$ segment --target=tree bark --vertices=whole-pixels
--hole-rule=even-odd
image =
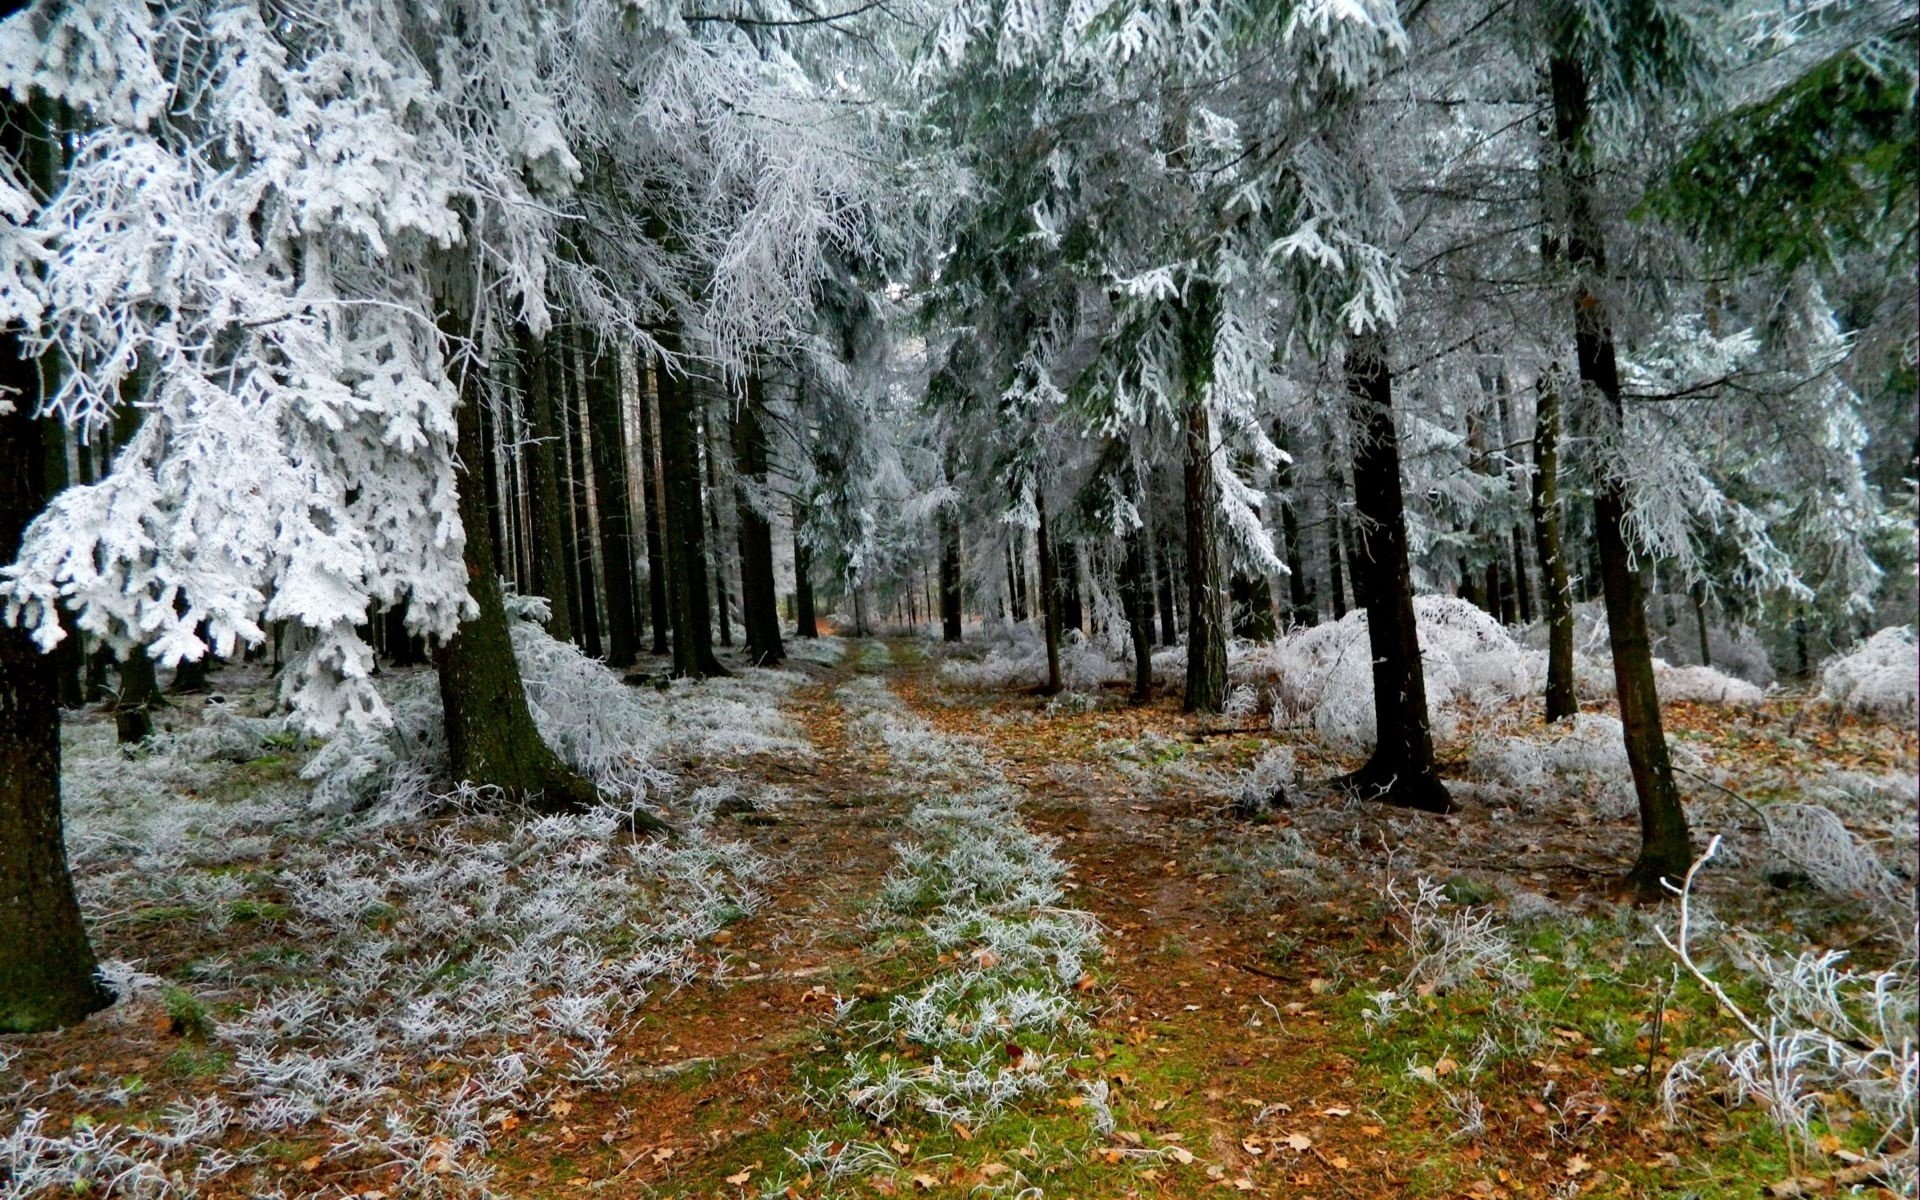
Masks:
[[[1696,581],[1689,586],[1688,593],[1695,617],[1701,665],[1710,668],[1712,664],[1708,620],[1705,601],[1705,584],[1700,581]]]
[[[557,352],[553,362],[559,376],[553,395],[559,409],[567,440],[569,495],[573,536],[571,551],[579,620],[577,628],[579,646],[588,657],[599,658],[603,653],[598,597],[593,562],[593,522],[588,457],[582,419],[577,348],[571,337],[561,333],[554,338]]]
[[[1035,496],[1039,522],[1037,534],[1043,633],[1047,665],[1047,675],[1042,694],[1052,695],[1062,691],[1059,651],[1064,590],[1060,582],[1054,546],[1051,539],[1044,497]]]
[[[1280,510],[1285,559],[1288,570],[1289,625],[1310,626],[1316,623],[1317,611],[1301,547],[1301,531],[1297,509],[1293,499],[1294,476],[1292,458],[1288,456],[1283,458],[1278,468],[1276,482],[1281,493]],[[1283,433],[1279,439],[1281,450],[1286,451],[1285,438]]]
[[[1529,503],[1542,584],[1542,597],[1548,636],[1548,666],[1544,718],[1550,723],[1573,717],[1578,710],[1573,671],[1574,601],[1563,552],[1558,483],[1558,443],[1560,427],[1560,395],[1556,387],[1542,385],[1537,406],[1534,442],[1535,474]]]
[[[562,456],[552,376],[550,343],[536,339],[523,324],[516,329],[533,443],[528,452],[529,485],[532,501],[533,540],[532,553],[535,588],[549,600],[551,615],[546,628],[557,640],[573,641],[575,601],[573,597],[561,467]]]
[[[587,361],[587,413],[591,428],[593,468],[607,606],[606,615],[608,665],[620,669],[630,666],[638,655],[637,601],[634,578],[636,558],[632,527],[621,378],[616,350],[591,338],[585,349]]]
[[[1178,645],[1178,632],[1176,623],[1174,571],[1172,561],[1164,542],[1157,542],[1158,580],[1158,602],[1160,622],[1160,643],[1164,648]]]
[[[714,653],[706,569],[705,520],[693,399],[687,382],[663,368],[658,379],[662,480],[668,498],[665,511],[674,676],[692,678],[727,674]],[[662,330],[658,338],[671,355],[677,345],[677,336]]]
[[[697,429],[703,451],[708,502],[706,508],[710,537],[708,545],[713,582],[713,596],[719,624],[719,645],[730,648],[733,644],[730,601],[725,566],[726,562],[725,541],[722,535],[720,512],[720,492],[717,475],[717,455],[710,425],[704,414],[698,420]]]
[[[796,515],[794,538],[796,637],[817,638],[818,634],[814,588],[812,582],[811,553],[801,533],[801,522]]]
[[[1134,669],[1129,701],[1133,705],[1145,704],[1150,698],[1152,689],[1153,601],[1153,583],[1149,568],[1148,537],[1144,522],[1128,530],[1124,539],[1124,557],[1119,584],[1123,609],[1128,622]]]
[[[656,360],[652,365],[650,386],[641,389],[641,442],[643,490],[645,497],[645,533],[648,564],[648,590],[653,654],[662,655],[670,651],[669,630],[668,572],[664,547],[664,522],[665,496],[658,453],[657,394],[665,367]]]
[[[941,552],[939,567],[939,596],[943,641],[950,643],[962,642],[962,615],[961,552],[958,521],[950,508],[942,509],[940,518]]]
[[[1188,590],[1187,663],[1184,711],[1216,714],[1223,710],[1227,696],[1226,621],[1226,591],[1215,528],[1216,503],[1210,416],[1199,384],[1188,399],[1184,455],[1185,541]]]
[[[1412,591],[1391,377],[1384,341],[1380,334],[1363,334],[1349,341],[1345,365],[1354,429],[1354,485],[1362,549],[1352,562],[1367,613],[1369,644],[1372,655],[1377,739],[1374,754],[1360,770],[1337,781],[1344,789],[1394,805],[1444,814],[1455,807],[1436,771]]]
[[[1593,512],[1623,734],[1639,807],[1642,850],[1628,877],[1643,896],[1662,895],[1661,880],[1681,878],[1692,863],[1691,838],[1670,763],[1654,679],[1642,581],[1634,568],[1626,534],[1632,502],[1620,477],[1609,468],[1596,481]],[[1604,243],[1592,194],[1587,137],[1590,120],[1588,80],[1574,55],[1557,51],[1550,62],[1555,138],[1562,175],[1567,260],[1576,273],[1573,313],[1579,377],[1596,395],[1615,431],[1624,423],[1615,346],[1607,304],[1595,287],[1605,270]]]
[[[101,985],[67,864],[61,810],[61,756],[58,661],[40,653],[27,630],[0,621],[0,1034],[43,1031],[73,1024],[114,999]],[[37,414],[41,391],[39,363],[24,357],[20,328],[0,330],[0,392],[14,401],[0,416],[0,544],[0,563],[15,561],[25,529],[50,498],[45,441],[51,426]],[[9,103],[0,135],[0,149],[18,164],[47,136],[30,108]]]
[[[732,432],[735,460],[744,643],[749,662],[758,666],[774,666],[785,659],[775,586],[771,524],[755,501],[763,502],[768,493],[769,446],[763,419],[765,402],[763,381],[756,375],[749,378],[747,395],[735,411]]]

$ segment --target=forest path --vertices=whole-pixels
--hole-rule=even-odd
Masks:
[[[864,915],[894,856],[891,848],[905,805],[885,789],[876,756],[850,742],[836,689],[859,673],[857,645],[840,665],[789,664],[812,678],[789,694],[782,708],[811,743],[812,755],[690,765],[678,791],[731,783],[750,804],[723,804],[714,822],[717,836],[750,844],[772,867],[760,907],[713,938],[701,965],[705,977],[650,999],[623,1045],[623,1084],[610,1092],[570,1091],[556,1098],[542,1121],[495,1152],[503,1195],[579,1195],[586,1187],[605,1194],[706,1195],[691,1179],[733,1173],[740,1140],[805,1121],[803,1067],[826,1048],[818,1039],[838,995],[866,987]]]

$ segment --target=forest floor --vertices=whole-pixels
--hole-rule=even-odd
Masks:
[[[1269,729],[1180,714],[1176,696],[1129,709],[1115,692],[1067,706],[1027,692],[973,690],[944,675],[930,643],[899,637],[855,643],[841,662],[796,664],[800,680],[776,700],[812,751],[684,759],[680,789],[725,785],[715,834],[750,845],[770,866],[761,902],[692,949],[694,964],[622,1023],[606,1077],[552,1086],[490,1122],[482,1154],[498,1196],[812,1197],[830,1195],[1465,1197],[1803,1195],[1877,1181],[1877,1156],[1908,1148],[1872,1145],[1836,1099],[1815,1129],[1820,1151],[1793,1153],[1758,1112],[1701,1099],[1669,1116],[1658,1085],[1689,1047],[1731,1040],[1734,1027],[1657,942],[1673,907],[1633,908],[1615,890],[1635,847],[1632,818],[1603,794],[1553,778],[1534,803],[1481,803],[1468,752],[1448,751],[1466,803],[1457,815],[1435,818],[1337,799],[1320,785],[1348,763],[1299,740],[1293,805],[1246,821],[1228,811],[1233,784],[1277,738]],[[946,909],[899,898],[903,839],[945,846],[916,805],[990,782],[1013,799],[998,819],[1033,832],[1058,862],[1057,889],[1014,920],[1097,920],[1084,971],[1018,973],[987,998],[1053,1004],[1050,1018],[1002,1018],[1003,1033],[962,1029],[951,1045],[913,1024],[915,999],[970,968],[946,1026],[960,1028],[978,1008],[1002,952],[977,923],[958,943],[928,936]],[[1877,779],[1915,772],[1915,731],[1814,715],[1784,696],[1757,708],[1673,705],[1671,731],[1694,754],[1696,819],[1737,827],[1807,772],[1842,770]],[[217,1041],[167,991],[146,1001],[145,1017],[0,1046],[0,1066],[31,1080],[138,1077],[148,1112],[221,1088]],[[1810,895],[1792,878],[1767,883],[1757,860],[1710,883],[1705,900],[1789,946],[1843,946],[1871,963],[1892,957],[1864,914]],[[256,1161],[284,1194],[379,1197],[431,1190],[432,1179],[333,1151],[324,1126],[291,1131]],[[186,982],[178,920],[120,912],[107,921],[107,951]],[[1410,923],[1472,932],[1478,915],[1497,948],[1449,977],[1419,976]],[[47,1132],[129,1116],[95,1112],[99,1089],[41,1090]],[[268,910],[220,935],[243,942],[279,918]],[[1482,716],[1510,731],[1540,724],[1519,710]],[[893,1068],[920,1073],[891,1093],[873,1084]],[[974,1082],[938,1074],[944,1045]],[[230,1194],[217,1178],[181,1194]]]

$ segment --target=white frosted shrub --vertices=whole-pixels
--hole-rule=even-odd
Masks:
[[[1768,849],[1775,859],[1805,874],[1817,888],[1841,900],[1857,902],[1870,912],[1896,940],[1912,949],[1916,918],[1914,880],[1895,873],[1876,851],[1850,830],[1832,810],[1816,804],[1779,803],[1765,807]],[[1911,871],[1913,859],[1895,842],[1893,855]]]
[[[1297,630],[1276,641],[1267,654],[1267,668],[1273,680],[1276,724],[1309,721],[1318,736],[1333,748],[1357,754],[1371,749],[1375,740],[1372,669],[1365,611],[1356,610],[1337,622]],[[1462,706],[1494,704],[1530,695],[1536,687],[1529,656],[1493,618],[1467,601],[1445,596],[1417,596],[1414,601],[1431,720],[1437,737],[1449,737],[1455,726],[1455,712]]]
[[[1673,666],[1656,658],[1654,665],[1656,689],[1661,702],[1691,701],[1750,707],[1760,705],[1765,700],[1765,691],[1756,685],[1705,666]]]
[[[1820,673],[1821,698],[1828,703],[1865,716],[1912,722],[1920,710],[1920,650],[1916,646],[1913,626],[1884,628],[1851,652],[1827,661]]]

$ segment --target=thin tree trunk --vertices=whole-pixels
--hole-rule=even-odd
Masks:
[[[651,368],[650,386],[641,392],[642,471],[646,504],[646,538],[649,578],[648,584],[653,654],[669,653],[670,604],[668,598],[668,569],[665,548],[665,492],[659,453],[658,397],[665,371],[664,365],[656,359]]]
[[[1452,812],[1454,805],[1436,771],[1410,575],[1391,374],[1382,337],[1366,333],[1349,341],[1345,365],[1354,425],[1354,485],[1363,549],[1352,565],[1361,578],[1373,664],[1377,737],[1375,752],[1360,770],[1337,781],[1345,789],[1392,804],[1432,812]]]
[[[1042,693],[1052,696],[1062,689],[1059,652],[1064,589],[1060,581],[1055,551],[1050,534],[1044,497],[1035,496],[1039,522],[1037,534],[1041,600],[1043,607],[1043,633],[1047,664],[1047,676]]]
[[[1148,534],[1144,522],[1126,531],[1124,539],[1124,556],[1119,583],[1123,610],[1128,622],[1134,669],[1129,704],[1143,705],[1150,699],[1152,687],[1153,597],[1154,586],[1149,566]]]
[[[1701,666],[1712,667],[1708,620],[1705,602],[1705,584],[1696,580],[1688,589],[1689,596],[1695,617]]]
[[[1564,557],[1558,489],[1558,448],[1561,399],[1557,388],[1543,383],[1537,404],[1534,443],[1535,469],[1530,508],[1542,585],[1542,594],[1548,637],[1548,666],[1545,705],[1545,718],[1550,723],[1573,717],[1579,709],[1574,683],[1574,600]]]
[[[1692,862],[1692,843],[1669,758],[1653,673],[1642,580],[1635,570],[1626,535],[1631,501],[1619,474],[1603,469],[1595,485],[1593,511],[1623,735],[1640,811],[1642,847],[1628,878],[1644,896],[1662,895],[1661,880],[1681,878]],[[1573,304],[1576,352],[1581,380],[1599,392],[1606,417],[1617,429],[1624,421],[1615,347],[1606,299],[1594,289],[1605,268],[1605,250],[1588,174],[1589,87],[1583,68],[1570,53],[1556,53],[1550,64],[1555,133],[1564,189],[1567,260],[1578,277]]]
[[[714,653],[706,569],[705,528],[697,435],[690,383],[663,369],[658,380],[662,481],[667,496],[665,533],[667,546],[674,676],[693,678],[726,674]],[[661,331],[662,346],[671,354],[677,340],[671,331]]]
[[[1164,541],[1158,541],[1155,556],[1158,562],[1158,605],[1160,612],[1160,643],[1164,648],[1178,645],[1178,633],[1176,621],[1175,588],[1173,564]]]
[[[61,754],[58,661],[39,652],[28,630],[0,620],[0,1034],[42,1031],[73,1024],[114,999],[101,985],[66,861],[61,805]],[[45,441],[51,427],[37,413],[41,390],[39,363],[22,356],[21,329],[13,325],[0,332],[0,392],[14,401],[0,418],[0,562],[15,561],[25,528],[51,498]],[[0,150],[44,187],[51,165],[36,170],[51,152],[45,126],[27,105],[7,104]]]
[[[560,409],[567,436],[570,509],[573,527],[572,562],[576,583],[574,593],[577,598],[579,644],[586,655],[598,659],[603,653],[597,588],[593,566],[593,532],[589,466],[581,411],[577,349],[572,338],[563,334],[555,338],[557,354],[553,361],[561,379],[552,394]]]
[[[593,468],[607,606],[606,621],[608,663],[615,668],[629,667],[638,655],[637,602],[634,577],[636,557],[632,527],[625,433],[622,418],[622,384],[617,353],[594,338],[584,347],[587,359],[587,413],[591,428]]]
[[[714,590],[714,599],[718,617],[720,646],[731,648],[733,644],[730,602],[725,568],[726,556],[720,516],[720,494],[717,476],[717,455],[709,422],[703,416],[697,426],[704,454],[708,502],[706,508],[710,536],[709,547]]]
[[[1291,456],[1282,459],[1278,469],[1276,483],[1282,495],[1280,510],[1285,559],[1288,570],[1289,625],[1310,626],[1317,623],[1317,610],[1301,546],[1301,529],[1293,496],[1294,478]],[[1276,432],[1280,433],[1281,450],[1286,450],[1284,433],[1278,429],[1276,421]]]
[[[784,660],[774,572],[771,524],[757,504],[764,503],[768,488],[769,446],[762,415],[765,403],[764,386],[757,374],[748,379],[748,394],[735,412],[732,429],[735,463],[744,640],[749,663],[769,667]]]
[[[1215,529],[1216,501],[1210,419],[1201,384],[1196,383],[1188,400],[1184,455],[1185,543],[1188,585],[1187,664],[1184,709],[1189,712],[1217,713],[1223,710],[1227,696],[1226,592]]]
[[[940,518],[941,550],[939,565],[939,596],[943,641],[950,643],[962,642],[962,615],[961,554],[959,524],[951,509],[943,509]]]
[[[796,636],[804,638],[818,638],[815,597],[812,579],[811,551],[802,537],[800,528],[801,522],[796,513],[794,541]]]
[[[523,369],[532,442],[527,457],[531,501],[533,574],[535,589],[549,600],[551,615],[546,628],[557,640],[572,641],[574,601],[572,594],[561,467],[562,455],[550,364],[551,343],[535,339],[525,326],[517,326],[516,332]]]

